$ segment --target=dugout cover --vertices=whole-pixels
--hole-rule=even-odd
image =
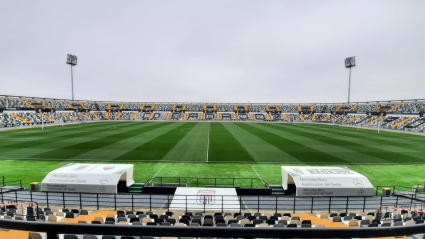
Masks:
[[[71,163],[50,172],[46,176],[41,183],[41,191],[58,192],[70,192],[93,193],[118,193],[118,183],[124,183],[128,188],[134,183],[133,172],[134,167],[133,164],[89,164]]]
[[[374,196],[374,188],[367,177],[347,167],[325,167],[303,166],[281,166],[282,174],[282,186],[284,190],[288,190],[288,184],[295,184],[296,190],[296,196],[309,196],[307,197],[316,196]]]

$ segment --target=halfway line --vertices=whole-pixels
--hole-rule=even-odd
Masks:
[[[209,154],[209,142],[210,128],[210,122],[209,124],[208,136],[207,145],[207,153],[206,162],[208,162]]]

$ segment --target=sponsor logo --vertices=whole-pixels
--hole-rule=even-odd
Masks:
[[[101,184],[108,184],[110,182],[111,178],[110,176],[105,176],[101,178],[100,181]]]
[[[215,190],[198,190],[197,197],[197,204],[202,205],[211,205],[215,203]]]
[[[363,189],[359,189],[358,191],[358,195],[363,195],[364,194],[364,190]]]
[[[100,192],[105,192],[106,191],[106,187],[105,186],[101,186],[100,188]]]
[[[301,169],[297,168],[292,168],[292,170],[296,173],[300,175],[304,175],[304,173]]]
[[[102,168],[105,170],[110,170],[115,168],[115,166],[106,166]]]
[[[358,179],[353,179],[353,184],[356,186],[362,188],[360,187],[364,187],[364,185],[362,181]]]
[[[90,166],[88,165],[82,165],[82,166],[75,168],[74,171],[79,171],[84,169]]]

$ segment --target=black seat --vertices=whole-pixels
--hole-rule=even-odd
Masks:
[[[193,219],[191,223],[198,223],[196,224],[202,225],[202,220],[200,219]]]
[[[255,225],[258,225],[263,223],[263,220],[261,219],[255,219],[251,222]]]
[[[268,219],[267,221],[266,219],[266,223],[269,225],[275,225],[276,224],[276,220],[272,219]]]
[[[160,218],[156,218],[155,220],[154,218],[155,223],[159,223],[159,224],[166,221],[165,220],[165,219]]]
[[[244,227],[255,227],[255,225],[253,224],[245,224]]]
[[[159,217],[157,216],[159,215],[154,214],[150,215],[151,220],[152,219],[155,219]]]
[[[248,216],[248,218],[247,219],[251,221],[256,219],[256,217],[254,216]]]
[[[233,223],[238,223],[238,220],[228,220],[227,224],[229,225]]]
[[[187,225],[189,224],[189,219],[185,218],[181,218],[179,221],[179,223],[183,223]]]
[[[157,223],[153,222],[147,222],[146,225],[155,226],[157,226]]]
[[[369,227],[377,227],[380,225],[376,223],[372,223],[367,226]]]
[[[301,223],[301,225],[306,224],[310,224],[311,226],[311,220],[303,220]]]
[[[218,223],[225,223],[225,220],[223,219],[217,219],[219,220],[215,220],[216,225]]]
[[[176,219],[172,218],[168,218],[167,220],[166,218],[166,221],[174,225],[176,223]]]
[[[227,227],[226,223],[216,223],[216,227]]]
[[[91,224],[103,224],[99,221],[92,221]]]
[[[140,221],[140,219],[138,218],[130,218],[130,223],[132,223],[136,221]]]
[[[296,228],[298,226],[295,224],[288,224],[287,226],[288,228],[292,228],[292,227]]]

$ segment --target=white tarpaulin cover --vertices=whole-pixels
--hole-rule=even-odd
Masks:
[[[296,188],[296,196],[374,196],[374,188],[368,179],[368,178],[361,174],[346,167],[325,167],[303,166],[282,166],[282,186],[286,191],[288,188],[288,184],[295,184]]]
[[[102,193],[117,193],[117,185],[119,181],[126,181],[126,186],[129,187],[134,183],[133,174],[134,165],[130,164],[75,164],[71,163],[48,173],[41,183],[41,191],[64,192]]]
[[[205,210],[213,210],[215,211],[223,209],[226,210],[240,210],[240,204],[238,196],[235,188],[203,188],[181,187],[177,187],[172,201],[169,209],[178,210]]]

